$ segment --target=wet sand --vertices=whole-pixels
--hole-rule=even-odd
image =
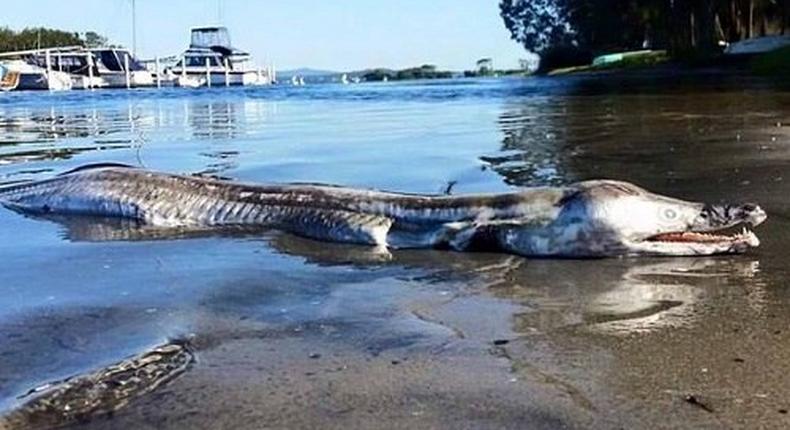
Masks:
[[[466,155],[459,156],[459,170],[479,182],[459,183],[459,192],[516,185],[552,184],[603,176],[631,181],[658,192],[696,201],[758,201],[770,216],[756,231],[763,246],[745,255],[732,257],[577,260],[530,260],[512,256],[431,251],[397,251],[386,257],[362,247],[321,243],[274,232],[250,232],[192,237],[151,237],[129,225],[26,218],[1,210],[0,273],[0,410],[14,414],[0,428],[25,428],[25,393],[43,384],[97,371],[174,339],[188,339],[195,359],[183,373],[113,412],[71,421],[52,419],[68,428],[549,428],[790,428],[790,294],[786,256],[790,250],[790,131],[790,93],[763,81],[743,88],[727,78],[700,86],[670,83],[618,87],[574,78],[549,84],[549,90],[534,97],[516,83],[496,95],[497,121],[487,125],[502,134],[496,150],[479,150],[480,177],[468,173]],[[426,179],[410,188],[408,171],[401,182],[393,181],[383,187],[425,192],[434,185]],[[270,180],[264,173],[230,169],[222,174],[249,180]],[[471,108],[453,113],[493,109],[490,101],[470,101]],[[447,145],[469,130],[433,138]],[[304,176],[327,174],[320,162]],[[488,128],[473,135],[485,143]],[[371,167],[394,172],[396,167],[380,164]],[[429,113],[434,101],[419,106]],[[20,173],[13,165],[2,172]]]
[[[113,325],[148,329],[187,319],[196,361],[178,378],[111,414],[72,424],[76,428],[720,428],[781,428],[788,425],[788,322],[789,316],[767,283],[756,257],[576,261],[571,268],[566,261],[531,261],[499,255],[466,255],[433,251],[396,252],[391,260],[371,268],[363,255],[344,255],[345,246],[327,246],[321,253],[304,256],[312,263],[331,268],[355,264],[362,273],[347,278],[312,298],[313,315],[273,322],[256,311],[273,299],[286,307],[297,302],[284,296],[303,294],[310,285],[296,291],[270,286],[280,281],[247,279],[229,284],[195,309],[157,309],[159,316],[140,321],[146,311],[107,310],[110,319],[97,310],[48,318],[35,330],[76,354],[89,357]],[[308,240],[276,235],[270,243],[292,252],[315,245]],[[54,347],[15,345],[15,353],[26,360]],[[281,309],[281,314],[309,315],[309,309]],[[23,377],[28,361],[16,363]],[[14,357],[5,347],[4,366]],[[3,328],[10,338],[27,337]],[[19,321],[29,334],[31,322]],[[57,329],[67,324],[70,334]]]

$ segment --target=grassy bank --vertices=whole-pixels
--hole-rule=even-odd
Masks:
[[[651,51],[611,54],[606,56],[614,59],[614,61],[608,61],[579,66],[553,69],[548,71],[545,75],[554,76],[589,72],[649,69],[653,67],[664,65],[674,65],[684,68],[724,68],[736,70],[742,73],[751,73],[761,76],[780,78],[790,78],[790,46],[761,54],[691,56],[685,56],[677,58],[670,57],[665,51]]]
[[[547,75],[551,76],[575,73],[602,71],[648,68],[660,64],[667,63],[670,59],[666,51],[661,50],[659,51],[646,51],[628,52],[606,55],[608,56],[597,57],[593,64],[556,69],[548,71]]]

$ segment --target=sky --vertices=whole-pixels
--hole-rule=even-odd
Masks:
[[[442,69],[458,70],[473,69],[477,59],[492,57],[496,68],[516,68],[519,59],[527,56],[522,47],[511,39],[500,18],[497,0],[400,0],[384,1],[362,0],[136,0],[137,56],[142,59],[180,54],[189,44],[190,27],[221,24],[228,27],[234,47],[251,53],[259,65],[273,64],[280,70],[301,67],[338,71],[348,71],[374,67],[402,68],[433,63]],[[11,2],[3,7],[0,24],[18,30],[25,27],[44,26],[79,32],[95,31],[108,37],[111,42],[132,48],[132,0],[36,0]]]

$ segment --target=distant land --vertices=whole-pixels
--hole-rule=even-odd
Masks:
[[[303,78],[306,83],[324,83],[341,82],[343,74],[350,81],[358,80],[365,82],[373,82],[390,80],[437,79],[444,78],[496,76],[510,74],[524,74],[525,70],[503,70],[481,69],[473,71],[459,71],[437,70],[435,66],[426,64],[421,66],[402,69],[374,68],[352,71],[335,71],[316,69],[306,67],[288,70],[278,71],[277,75],[280,82],[290,81],[294,75]]]
[[[295,69],[278,71],[277,74],[283,78],[289,79],[293,76],[312,77],[332,75],[341,75],[343,72],[323,70],[304,67]]]
[[[349,71],[333,71],[316,69],[304,67],[295,69],[279,71],[277,73],[277,77],[280,82],[290,81],[293,76],[298,76],[304,79],[305,83],[322,83],[341,82],[343,74],[349,80],[356,80],[370,82],[385,80],[424,79],[441,77],[445,78],[463,74],[452,72],[441,72],[439,76],[432,67],[431,69],[432,73],[424,75],[403,72],[411,72],[421,70],[419,67],[400,70],[384,68],[372,68],[363,70]]]

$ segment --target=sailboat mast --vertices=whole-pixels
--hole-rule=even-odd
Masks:
[[[131,0],[132,8],[132,53],[136,58],[136,4],[135,0]]]

